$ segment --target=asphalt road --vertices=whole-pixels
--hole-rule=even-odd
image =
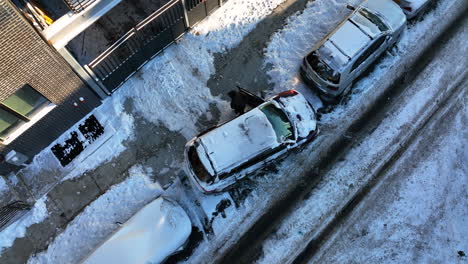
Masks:
[[[468,195],[466,191],[468,180],[467,148],[468,136],[465,125],[468,120],[467,95],[468,79],[465,78],[456,91],[437,111],[419,131],[416,137],[397,159],[391,161],[379,176],[379,181],[348,214],[340,220],[321,247],[313,254],[304,254],[298,263],[401,263],[405,262],[418,263],[466,263],[468,259],[465,255],[468,251],[468,246],[466,221],[468,221]]]

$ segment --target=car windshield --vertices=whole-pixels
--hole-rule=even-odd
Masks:
[[[330,81],[331,82],[335,84],[338,84],[340,79],[340,73],[334,70],[324,61],[319,58],[316,51],[313,52],[307,56],[307,60],[311,66],[314,71],[324,80]]]
[[[383,22],[381,18],[373,13],[370,12],[366,9],[362,9],[359,11],[361,15],[362,15],[368,19],[378,27],[381,32],[384,32],[389,30],[388,26]]]
[[[260,108],[260,109],[266,116],[269,121],[272,125],[275,132],[277,136],[278,142],[283,142],[289,139],[291,140],[294,139],[293,134],[293,128],[286,115],[283,111],[277,108],[274,104],[270,103]]]

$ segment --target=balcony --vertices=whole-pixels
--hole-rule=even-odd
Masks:
[[[66,3],[70,10],[71,10],[75,13],[79,13],[83,11],[89,6],[98,0],[64,0],[65,4]]]
[[[85,8],[78,13],[72,11],[66,14],[55,21],[48,27],[43,30],[43,36],[57,49],[61,49],[71,40],[85,30],[123,0],[108,0],[90,1],[92,0],[84,1],[69,1],[66,2],[75,3],[76,10],[83,8]]]

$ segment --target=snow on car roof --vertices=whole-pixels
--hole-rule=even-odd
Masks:
[[[378,26],[373,23],[359,12],[357,12],[349,19],[351,20],[356,24],[360,27],[359,28],[369,35],[370,35],[371,38],[374,38],[380,34],[381,34],[381,30],[378,27]]]
[[[279,145],[276,134],[271,124],[261,110],[255,108],[248,112],[209,132],[200,137],[200,141],[206,151],[214,169],[217,173],[221,173],[227,171],[243,162],[252,158],[264,151],[275,147]],[[201,159],[205,167],[210,167],[209,161]]]
[[[337,48],[341,50],[344,54],[351,58],[352,58],[364,47],[369,43],[371,39],[360,29],[348,20],[342,24],[338,30],[329,38]]]
[[[349,62],[350,58],[349,58],[344,54],[330,41],[326,41],[322,47],[320,47],[318,51],[320,55],[320,58],[329,66],[333,69],[339,71]]]
[[[163,261],[174,252],[183,245],[190,235],[192,226],[189,218],[183,209],[178,205],[162,198],[158,198],[151,202],[138,212],[129,220],[123,224],[121,228],[100,246],[87,258],[83,262],[84,264],[119,263],[125,263],[140,264],[149,263],[159,263]]]

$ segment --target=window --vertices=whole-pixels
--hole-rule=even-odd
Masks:
[[[287,140],[292,140],[294,139],[292,126],[287,117],[285,113],[272,104],[268,104],[260,108],[260,109],[266,116],[269,121],[272,125],[275,132],[277,136],[278,142],[281,143]]]
[[[386,36],[387,35],[381,35],[378,39],[373,42],[360,56],[353,65],[353,66],[351,71],[353,71],[357,68],[371,55],[382,45],[385,40]]]
[[[32,117],[44,107],[49,104],[49,101],[29,85],[25,85],[12,95],[0,102],[0,140],[3,141],[17,128],[23,124],[31,121]]]

